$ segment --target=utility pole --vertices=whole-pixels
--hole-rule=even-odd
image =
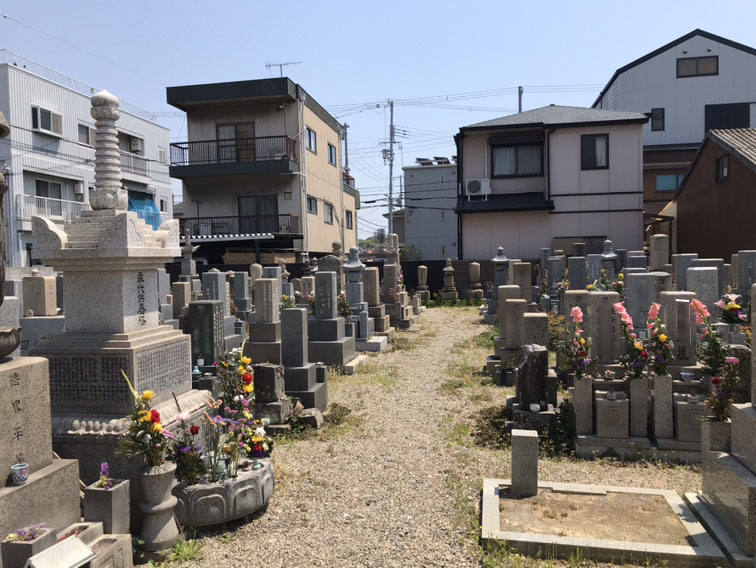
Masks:
[[[522,102],[523,92],[524,90],[522,86],[518,86],[518,113],[522,113]]]
[[[393,150],[394,144],[394,108],[393,101],[389,99],[390,115],[390,136],[388,157],[389,161],[389,208],[388,229],[389,235],[393,235],[393,170],[394,154]]]
[[[267,69],[271,69],[273,67],[279,67],[280,76],[282,79],[283,75],[282,70],[284,66],[292,65],[301,64],[301,61],[295,61],[291,62],[275,63],[266,62],[265,66]]]

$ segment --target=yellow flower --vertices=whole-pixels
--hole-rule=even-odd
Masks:
[[[238,367],[238,371],[241,376],[247,372],[244,366],[241,365]]]
[[[642,346],[640,342],[635,342],[634,345],[635,349],[640,350],[642,350]]]
[[[730,302],[725,306],[725,310],[729,311],[730,310],[735,309],[739,309],[742,307],[734,302]]]
[[[243,356],[241,360],[243,365],[247,365],[251,364],[252,361],[251,358],[244,356]]]
[[[589,284],[587,288],[589,291],[594,289],[594,285],[593,284]]]
[[[252,442],[255,443],[262,443],[264,440],[264,438],[259,436],[253,436],[252,438]]]
[[[622,280],[624,280],[624,273],[620,273],[619,275],[619,279]]]
[[[664,334],[660,334],[659,336],[659,340],[663,343],[665,343],[667,340],[667,336]]]
[[[138,417],[139,422],[145,422],[150,420],[151,415],[150,411],[144,410],[143,410],[139,412]]]
[[[243,386],[243,392],[248,393],[252,393],[254,389],[253,384],[248,384]]]
[[[141,397],[143,401],[147,402],[153,399],[155,395],[155,394],[152,390],[147,390],[142,393]]]
[[[585,342],[585,338],[580,338],[580,343],[583,345],[585,345],[586,341]]]
[[[242,415],[245,419],[250,420],[251,418],[251,414],[247,411],[246,410],[242,412]]]
[[[157,422],[152,424],[152,430],[157,433],[162,433],[163,431],[163,427],[159,422],[158,424]]]

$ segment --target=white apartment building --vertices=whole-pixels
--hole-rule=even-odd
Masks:
[[[455,211],[457,200],[457,165],[446,158],[437,157],[432,160],[420,158],[416,160],[418,165],[404,167],[404,245],[413,247],[419,252],[421,260],[442,260],[448,258],[457,259],[457,215]]]
[[[11,127],[11,134],[0,142],[0,167],[5,173],[10,187],[4,201],[7,229],[6,264],[17,267],[30,266],[34,260],[31,233],[32,216],[44,216],[62,224],[89,207],[89,190],[94,186],[94,121],[90,113],[90,98],[98,89],[7,50],[0,50],[0,109],[5,115]],[[122,182],[129,195],[129,209],[135,211],[155,228],[173,216],[170,178],[168,172],[169,129],[157,124],[155,115],[121,100],[121,119],[116,123],[121,149]]]

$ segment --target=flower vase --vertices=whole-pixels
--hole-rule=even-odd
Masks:
[[[113,480],[113,485],[109,488],[97,487],[93,484],[88,486],[84,489],[83,509],[84,520],[90,522],[102,522],[104,534],[129,534],[130,520],[130,480]]]
[[[702,453],[705,457],[707,452],[730,452],[731,434],[731,420],[719,421],[710,416],[703,420],[701,425],[702,445]]]
[[[145,467],[140,474],[141,498],[138,508],[144,515],[140,538],[144,542],[141,546],[143,550],[151,552],[166,549],[172,547],[178,539],[179,531],[174,515],[174,510],[177,503],[177,498],[171,494],[176,468],[176,463],[168,463],[158,466]]]
[[[20,540],[5,541],[0,544],[0,549],[2,556],[2,566],[10,568],[16,566],[21,567],[26,565],[26,561],[31,557],[39,553],[56,544],[57,540],[57,536],[55,530],[51,528],[44,528],[39,530],[36,538],[28,541]]]

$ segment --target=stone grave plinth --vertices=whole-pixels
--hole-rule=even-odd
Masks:
[[[171,326],[175,329],[179,329],[179,322],[174,316],[173,308],[172,291],[170,280],[170,276],[164,268],[158,268],[157,273],[158,302],[160,315],[159,318],[161,324]]]
[[[381,299],[381,295],[379,269],[375,267],[367,267],[363,273],[363,286],[364,298],[368,305],[368,314],[374,323],[374,333],[378,336],[384,336],[389,342],[393,340],[395,331],[390,322],[390,317],[386,312],[386,306]]]
[[[508,278],[509,260],[505,254],[502,246],[497,249],[497,254],[492,260],[494,267],[494,282],[491,297],[487,299],[487,305],[482,309],[483,321],[489,325],[493,325],[497,322],[498,298],[498,291],[499,287],[508,284]]]
[[[328,365],[343,366],[356,357],[355,338],[345,336],[345,321],[343,317],[338,316],[337,299],[337,274],[333,272],[324,272],[319,270],[316,275],[315,310],[315,317],[308,321],[308,354],[310,362],[321,362]]]
[[[445,302],[447,301],[456,302],[458,299],[458,293],[455,286],[454,275],[454,270],[451,259],[447,258],[445,266],[443,269],[443,286],[440,292],[440,299]]]
[[[484,293],[480,281],[480,264],[476,262],[472,262],[468,265],[470,284],[470,288],[468,291],[468,300],[472,302],[479,303],[483,300],[483,295]]]
[[[255,283],[255,303],[254,322],[249,325],[249,338],[244,347],[245,354],[256,363],[267,363],[282,364],[281,324],[279,308],[279,297],[277,293],[277,282],[275,278],[260,278]]]
[[[133,212],[125,211],[127,196],[120,179],[120,161],[115,123],[119,116],[117,98],[105,93],[92,97],[92,114],[97,120],[95,151],[95,187],[90,193],[91,211],[86,211],[60,229],[48,218],[32,217],[35,256],[65,274],[65,333],[41,341],[32,353],[49,359],[53,446],[60,456],[80,459],[80,477],[88,483],[97,479],[100,462],[107,461],[126,478],[141,465],[115,456],[120,434],[126,429],[126,418],[133,408],[134,401],[122,373],[126,373],[137,391],[150,390],[155,392],[153,406],[162,414],[164,427],[175,430],[179,425],[174,394],[182,410],[195,419],[203,412],[208,392],[192,391],[190,337],[170,326],[159,324],[158,270],[179,255],[178,220],[168,220],[155,231]]]
[[[308,352],[308,316],[306,308],[289,308],[281,311],[282,347],[285,391],[288,396],[298,398],[305,408],[317,408],[324,413],[328,404],[327,373],[317,373],[317,365],[309,361]],[[318,375],[323,376],[323,382],[318,381]]]
[[[418,285],[416,289],[416,293],[420,295],[421,302],[426,303],[431,300],[431,296],[430,291],[427,285],[427,281],[428,269],[426,265],[420,265],[417,269]]]
[[[363,278],[365,267],[359,259],[359,250],[355,247],[351,247],[348,260],[344,265],[346,276],[346,298],[352,313],[351,318],[356,330],[355,334],[356,350],[362,352],[380,352],[388,347],[388,339],[384,336],[375,335],[375,320],[369,316],[369,307],[364,295],[364,285]]]
[[[244,323],[231,314],[231,302],[230,287],[227,281],[227,274],[216,269],[212,269],[202,274],[202,294],[203,300],[218,300],[222,302],[223,316],[224,350],[228,352],[241,346],[244,338]]]
[[[516,395],[507,399],[507,407],[511,414],[512,423],[508,427],[524,428],[541,431],[553,428],[556,421],[556,415],[554,404],[548,401],[556,399],[556,377],[553,373],[549,373],[547,348],[541,345],[528,344],[520,346],[519,355],[519,365],[516,380]],[[513,300],[516,302],[525,300]]]
[[[21,527],[44,522],[56,530],[62,529],[80,519],[79,498],[79,463],[74,459],[53,459],[53,449],[50,404],[50,387],[48,373],[48,361],[40,357],[14,357],[0,362],[0,408],[4,413],[4,418],[0,425],[0,464],[3,474],[0,484],[0,534],[6,535]],[[13,486],[10,479],[10,466],[18,463],[29,463],[29,479],[23,486]]]
[[[22,281],[24,313],[20,320],[21,332],[20,355],[27,356],[37,345],[41,341],[52,335],[57,335],[63,332],[65,320],[64,315],[58,315],[57,292],[57,278],[53,276],[39,276],[37,270],[33,268],[31,276],[24,277]]]

